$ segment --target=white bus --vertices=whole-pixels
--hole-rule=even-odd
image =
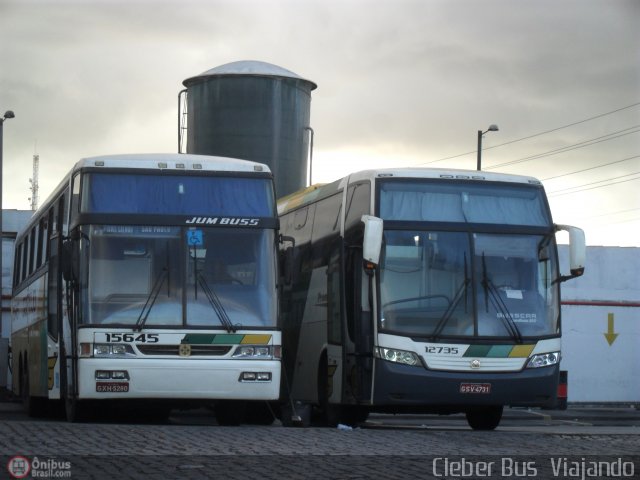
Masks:
[[[189,402],[213,403],[219,424],[238,424],[245,413],[266,423],[273,417],[260,406],[279,397],[281,336],[277,328],[276,261],[277,219],[272,175],[266,165],[229,158],[170,154],[100,156],[79,161],[17,238],[14,268],[11,341],[14,391],[21,396],[30,414],[41,414],[50,400],[62,400],[69,421],[81,420],[98,401],[139,401],[148,410],[155,408],[165,416],[172,406]]]
[[[535,178],[482,172],[429,169],[365,170],[324,186],[311,187],[278,201],[281,233],[289,241],[281,245],[282,284],[280,324],[283,336],[284,389],[291,395],[293,405],[313,405],[329,424],[364,422],[369,412],[464,413],[473,429],[493,429],[499,424],[504,405],[550,407],[556,403],[561,353],[560,282],[583,273],[585,249],[583,230],[553,224],[543,186]],[[555,235],[559,229],[570,233],[572,257],[571,275],[560,276]]]

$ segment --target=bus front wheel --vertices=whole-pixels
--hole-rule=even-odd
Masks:
[[[329,401],[330,392],[331,388],[329,380],[326,354],[323,354],[320,363],[318,371],[317,389],[318,393],[318,402],[321,424],[330,427],[335,427],[342,421],[342,406],[338,404],[331,404]]]
[[[466,412],[466,418],[470,427],[475,430],[494,430],[499,424],[501,420],[503,411],[503,406],[488,406],[486,407],[478,407]]]
[[[86,403],[81,401],[76,398],[72,398],[66,397],[64,401],[65,411],[67,421],[73,423],[82,422],[87,420],[89,415],[88,407]]]
[[[232,401],[226,400],[217,402],[214,407],[214,411],[217,422],[220,426],[238,426],[244,421],[245,417],[246,403],[243,401]]]
[[[29,417],[41,417],[45,415],[47,406],[46,402],[47,400],[43,398],[31,396],[30,388],[28,362],[25,360],[21,366],[19,380],[21,401],[25,410]]]

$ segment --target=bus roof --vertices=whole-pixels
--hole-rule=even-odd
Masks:
[[[183,172],[188,171],[200,172],[205,171],[271,173],[270,169],[266,164],[245,160],[227,157],[188,154],[166,153],[156,153],[154,154],[126,154],[106,155],[83,158],[74,165],[71,171],[64,176],[58,185],[41,205],[38,211],[45,210],[49,208],[52,201],[69,185],[70,179],[76,172],[84,168],[92,167],[118,169],[142,169]],[[35,212],[31,219],[23,228],[18,236],[28,231],[39,219],[39,215]]]
[[[278,200],[278,211],[279,215],[303,205],[324,197],[343,189],[349,184],[367,180],[372,182],[379,178],[410,178],[481,181],[511,183],[519,183],[533,185],[542,185],[540,181],[533,177],[482,171],[454,169],[420,168],[394,168],[358,171],[329,184],[317,184],[295,192]]]
[[[518,183],[534,184],[538,185],[542,183],[534,177],[473,170],[455,169],[423,168],[409,168],[395,168],[371,170],[366,170],[354,173],[346,177],[350,183],[366,179],[372,180],[376,178],[418,178],[476,180],[497,182]]]
[[[189,171],[193,170],[210,171],[255,172],[263,172],[270,173],[269,167],[261,163],[233,158],[214,156],[170,153],[158,154],[126,154],[98,156],[81,159],[74,167],[74,171],[86,167],[127,168],[136,168],[166,170]]]

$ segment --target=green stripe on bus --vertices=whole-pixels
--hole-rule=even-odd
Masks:
[[[214,339],[213,344],[238,344],[242,343],[244,336],[243,334],[217,334]]]
[[[525,344],[523,345],[471,345],[464,354],[463,357],[492,358],[525,358],[529,356],[536,344]]]
[[[202,334],[190,333],[184,337],[181,343],[196,345],[225,344],[241,344],[245,335],[239,334]]]
[[[492,358],[507,358],[509,355],[513,347],[510,345],[496,345],[492,346],[486,356]]]
[[[186,334],[181,343],[188,344],[197,344],[201,345],[212,344],[214,339],[216,335],[214,334]]]
[[[464,355],[464,357],[485,357],[492,347],[489,345],[471,345],[467,350]]]

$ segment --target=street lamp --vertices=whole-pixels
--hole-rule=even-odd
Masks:
[[[3,251],[2,247],[3,235],[2,202],[2,183],[3,177],[2,172],[3,166],[2,162],[3,144],[3,124],[6,119],[10,119],[15,117],[14,112],[8,109],[0,120],[0,330],[2,327],[2,309],[3,305],[2,296],[2,259]]]
[[[477,151],[477,170],[480,171],[481,169],[481,162],[482,142],[482,138],[485,133],[489,132],[498,131],[499,129],[497,125],[493,124],[489,126],[489,127],[486,131],[478,130]]]

